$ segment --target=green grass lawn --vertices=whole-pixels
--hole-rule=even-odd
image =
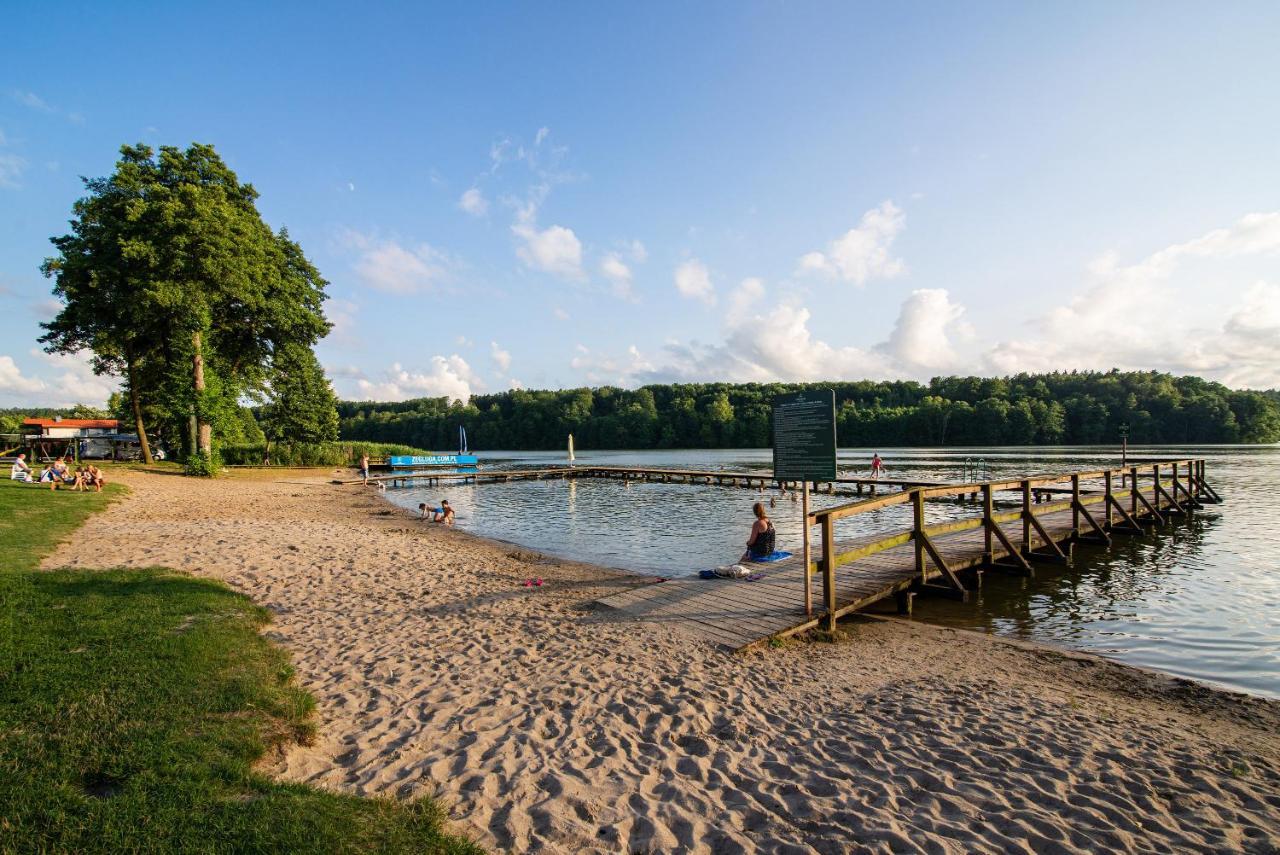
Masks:
[[[89,515],[121,494],[116,486],[100,495],[55,491],[0,481],[0,852],[385,852],[479,852],[475,845],[443,833],[440,812],[429,800],[405,802],[333,794],[302,785],[280,784],[252,771],[254,762],[277,747],[310,738],[312,700],[294,684],[287,654],[258,634],[269,614],[226,586],[164,569],[36,572],[39,559]]]

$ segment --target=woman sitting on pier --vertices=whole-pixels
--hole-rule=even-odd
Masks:
[[[756,519],[752,527],[751,535],[747,543],[747,550],[740,560],[745,561],[756,560],[774,553],[776,534],[773,526],[767,515],[764,505],[758,502],[752,506]]]

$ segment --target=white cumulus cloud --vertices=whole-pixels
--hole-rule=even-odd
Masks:
[[[43,381],[33,377],[28,377],[23,374],[13,358],[7,355],[0,355],[0,392],[9,395],[34,395],[42,391],[46,388]]]
[[[28,165],[25,159],[12,153],[0,152],[0,188],[15,188],[19,186],[19,180]]]
[[[495,341],[491,341],[491,356],[494,362],[504,374],[509,370],[511,363],[511,356],[510,352],[504,349]]]
[[[912,292],[901,307],[898,319],[888,339],[880,348],[887,353],[900,365],[914,372],[945,371],[959,368],[952,338],[955,334],[967,339],[972,337],[972,331],[968,324],[963,322],[964,309],[951,301],[949,293],[944,289],[920,289]]]
[[[890,200],[886,200],[879,206],[864,213],[858,225],[830,243],[825,252],[819,251],[810,252],[799,259],[799,273],[815,273],[859,285],[875,279],[887,279],[901,275],[905,270],[905,262],[892,256],[892,244],[905,225],[905,214]]]
[[[1280,212],[1247,214],[1229,227],[1215,229],[1191,240],[1171,244],[1132,264],[1123,264],[1115,254],[1102,255],[1088,269],[1083,287],[1066,301],[1034,321],[1033,335],[1001,341],[984,354],[985,370],[1002,373],[1072,369],[1162,370],[1178,373],[1195,373],[1230,384],[1261,388],[1280,386],[1280,324],[1276,324],[1276,284],[1250,277],[1242,284],[1233,283],[1235,265],[1261,260],[1264,269],[1280,251]]]
[[[451,262],[446,254],[423,242],[410,248],[394,240],[380,239],[349,230],[344,236],[344,243],[358,253],[352,265],[353,270],[364,283],[377,290],[395,294],[411,294],[430,290],[447,276]]]
[[[381,380],[373,381],[361,378],[356,384],[360,394],[365,400],[378,400],[396,401],[419,397],[444,397],[466,403],[474,392],[482,391],[482,383],[464,359],[456,353],[448,357],[434,355],[425,369],[417,370],[407,369],[399,363],[394,363]]]
[[[120,387],[116,378],[95,375],[86,354],[67,355],[46,353],[34,348],[29,354],[48,369],[36,375],[25,374],[10,355],[0,355],[0,402],[13,406],[42,406],[63,407],[81,403],[97,406],[103,406],[111,394]]]
[[[582,245],[572,229],[557,225],[540,230],[530,222],[519,221],[512,226],[512,232],[523,242],[517,248],[517,255],[527,267],[571,279],[583,279],[582,262]]]
[[[742,280],[738,287],[730,293],[728,317],[731,323],[740,319],[757,303],[763,298],[765,291],[763,280],[755,277],[750,277]]]
[[[480,188],[472,187],[464,192],[458,200],[458,207],[465,212],[476,217],[483,217],[488,211],[489,204]]]
[[[688,299],[696,299],[708,305],[714,305],[716,297],[708,269],[699,259],[690,259],[677,266],[674,273],[674,281],[677,289],[682,296]]]
[[[635,301],[635,296],[632,290],[633,275],[629,266],[621,259],[617,253],[608,253],[603,258],[600,265],[601,272],[611,284],[613,294],[621,299]]]

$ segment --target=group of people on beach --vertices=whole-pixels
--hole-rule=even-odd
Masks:
[[[103,470],[91,463],[78,465],[73,469],[64,458],[59,458],[42,468],[38,475],[27,461],[25,453],[20,453],[14,461],[11,471],[11,480],[29,483],[49,484],[51,491],[65,486],[74,491],[90,491],[101,492],[106,482]]]
[[[430,507],[425,503],[419,503],[418,508],[421,519],[443,524],[450,527],[454,526],[455,514],[447,499],[442,499],[439,507]],[[368,483],[369,477],[370,459],[367,453],[361,455],[358,466],[363,482]],[[380,481],[378,486],[385,489]]]

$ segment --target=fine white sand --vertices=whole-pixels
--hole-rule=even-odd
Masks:
[[[133,494],[86,524],[45,566],[166,566],[225,580],[275,613],[269,634],[291,650],[302,682],[319,700],[320,737],[274,761],[270,769],[286,778],[357,793],[439,797],[460,831],[497,850],[569,852],[855,852],[1280,851],[1280,705],[1078,655],[903,622],[855,620],[840,644],[798,643],[739,656],[718,650],[677,628],[630,624],[589,602],[638,580],[594,567],[541,559],[532,553],[416,521],[364,489],[282,474],[202,480],[122,472]],[[549,580],[541,589],[521,585],[530,576]]]

